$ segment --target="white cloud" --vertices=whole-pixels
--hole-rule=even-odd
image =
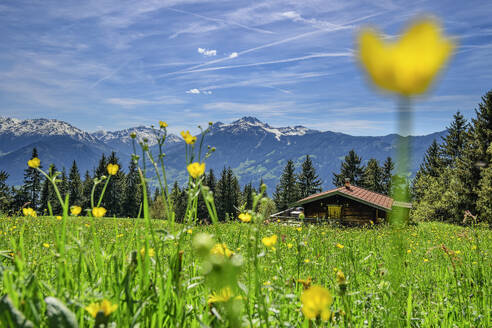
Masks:
[[[231,58],[235,58],[238,57],[238,53],[236,52],[234,52],[230,54],[229,57],[229,58],[233,59]]]
[[[203,55],[208,57],[211,56],[216,56],[217,52],[216,50],[210,50],[203,48],[198,48],[198,53],[203,54]]]
[[[201,90],[196,88],[192,88],[194,89],[191,89],[185,92],[188,94],[204,94],[208,95],[212,94],[212,91],[206,90]]]
[[[167,105],[176,104],[180,104],[184,103],[184,101],[174,97],[160,97],[160,98],[148,100],[149,99],[127,98],[111,98],[105,99],[105,103],[127,107],[131,107],[144,105],[148,105],[169,104]]]

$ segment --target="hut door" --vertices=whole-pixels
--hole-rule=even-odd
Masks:
[[[341,217],[341,206],[339,205],[328,205],[328,218],[333,219],[340,219]]]

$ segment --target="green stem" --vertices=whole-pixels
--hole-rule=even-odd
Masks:
[[[111,175],[109,175],[104,186],[98,201],[97,206],[98,207],[99,207],[101,203],[106,189],[110,179]]]

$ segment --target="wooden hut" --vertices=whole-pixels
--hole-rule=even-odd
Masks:
[[[304,209],[304,214],[306,218],[315,218],[323,220],[325,219],[339,222],[342,224],[353,225],[368,224],[371,222],[376,223],[387,219],[388,215],[392,208],[396,203],[391,197],[352,185],[347,181],[344,186],[309,196],[296,202],[293,206],[302,206]],[[410,204],[397,203],[399,206],[410,208]]]

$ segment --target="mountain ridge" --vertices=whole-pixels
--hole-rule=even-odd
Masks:
[[[287,160],[292,158],[298,167],[308,153],[312,158],[318,173],[322,179],[324,188],[331,187],[332,172],[338,172],[342,159],[353,148],[366,163],[372,156],[381,163],[388,156],[393,156],[400,136],[394,133],[383,136],[354,136],[338,132],[313,130],[301,125],[282,127],[274,127],[251,116],[245,116],[230,123],[216,122],[210,127],[210,131],[205,140],[205,145],[215,146],[216,151],[207,161],[207,169],[212,168],[219,176],[219,171],[224,167],[230,166],[238,176],[242,185],[251,182],[255,184],[263,179],[272,193]],[[10,174],[9,183],[21,185],[25,163],[31,156],[29,149],[38,147],[39,156],[46,167],[52,161],[60,169],[64,166],[68,169],[75,158],[82,175],[85,170],[92,170],[96,165],[102,153],[108,154],[114,150],[120,159],[124,170],[128,165],[132,151],[130,133],[136,132],[138,140],[146,139],[151,149],[155,152],[157,147],[152,127],[141,126],[113,131],[85,132],[66,122],[52,119],[38,119],[24,120],[0,117],[0,170],[5,170]],[[165,146],[168,180],[183,183],[188,179],[185,168],[184,143],[181,138],[173,134],[168,134]],[[414,150],[414,157],[411,164],[413,174],[416,171],[426,149],[435,138],[439,143],[446,130],[422,136],[410,136]]]

